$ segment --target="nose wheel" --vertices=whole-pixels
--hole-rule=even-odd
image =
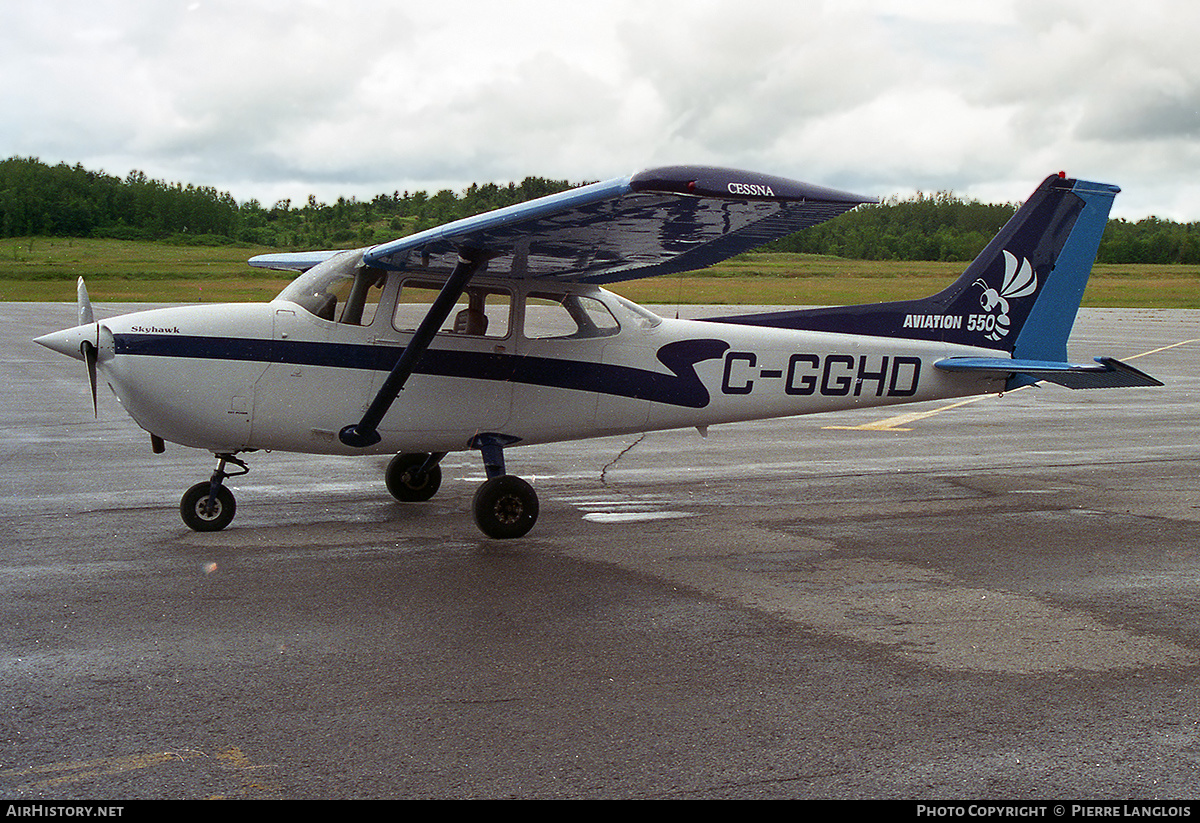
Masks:
[[[190,529],[200,532],[221,531],[231,523],[236,512],[235,496],[222,484],[227,477],[245,475],[249,470],[245,463],[232,455],[217,455],[220,463],[209,481],[198,483],[187,490],[181,499],[180,510],[182,520]],[[225,469],[231,463],[240,468],[240,471],[230,472]]]

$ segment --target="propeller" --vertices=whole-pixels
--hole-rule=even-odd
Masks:
[[[83,278],[79,277],[77,284],[77,297],[78,323],[75,327],[48,334],[35,338],[35,342],[61,354],[84,361],[87,367],[94,412],[98,418],[97,379],[97,364],[102,333],[101,324],[95,320],[93,309]]]
[[[81,350],[85,360],[87,368],[93,406],[94,416],[98,418],[97,365],[97,348],[95,344],[90,341],[85,341],[81,343]]]
[[[89,325],[95,322],[92,307],[83,277],[79,277],[77,283],[78,325]]]
[[[97,344],[85,339],[80,345],[80,349],[86,364],[93,403],[94,416],[98,417],[97,362]],[[79,277],[77,285],[78,324],[81,326],[95,323],[93,310],[83,277]]]

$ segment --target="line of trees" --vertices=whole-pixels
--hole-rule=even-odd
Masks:
[[[474,184],[460,194],[445,190],[432,194],[422,191],[381,194],[368,201],[340,198],[333,204],[320,203],[312,194],[303,205],[281,200],[268,209],[255,199],[239,204],[228,192],[152,179],[139,170],[121,178],[62,163],[52,167],[34,158],[11,157],[0,162],[0,237],[52,236],[61,237],[100,237],[199,244],[239,243],[289,248],[331,247],[383,242],[453,220],[571,188],[570,182],[531,177],[516,185]]]
[[[0,162],[0,237],[52,236],[113,238],[199,244],[241,243],[284,248],[344,247],[383,242],[457,219],[571,188],[569,181],[530,177],[518,184],[473,184],[461,192],[396,192],[378,195],[369,201],[340,198],[333,204],[320,203],[311,194],[303,205],[282,200],[267,208],[254,199],[239,204],[231,194],[211,188],[154,180],[137,170],[121,178],[63,163],[51,167],[35,158],[12,157]],[[990,204],[964,200],[947,191],[903,199],[893,198],[876,207],[868,207],[772,243],[766,250],[822,254],[858,259],[965,261],[972,259],[1013,214],[1018,204]],[[1140,221],[1110,220],[1098,254],[1101,263],[1200,263],[1200,223],[1183,224],[1151,217]]]
[[[894,198],[877,207],[865,208],[772,243],[768,248],[780,251],[819,253],[856,259],[897,260],[970,261],[977,255],[1017,209],[1019,204],[990,204],[963,200],[946,191],[930,195],[921,193],[904,200]],[[1096,259],[1102,263],[1200,264],[1200,223],[1181,223],[1150,217],[1134,222],[1121,219],[1109,219]]]
[[[236,230],[239,207],[231,195],[208,188],[171,184],[149,179],[143,172],[135,171],[123,179],[64,164],[51,167],[35,159],[14,157],[0,162],[0,233],[4,236],[107,236],[157,239],[183,230],[198,234],[227,235]]]
[[[836,220],[821,224],[770,244],[772,250],[833,255],[854,259],[924,261],[968,261],[974,258],[1015,212],[1017,204],[987,204],[959,199],[950,192],[941,192],[931,195],[920,193],[909,199],[892,198],[877,207],[863,207]]]

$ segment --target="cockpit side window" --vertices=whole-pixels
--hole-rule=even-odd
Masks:
[[[591,297],[581,295],[531,292],[526,298],[524,317],[524,336],[529,339],[571,338],[578,339],[610,336],[621,330],[618,321],[602,302]]]
[[[378,307],[383,286],[386,281],[386,271],[367,267],[359,267],[342,304],[343,309],[338,319],[343,324],[369,326],[373,321]]]
[[[508,337],[512,299],[508,291],[484,286],[470,286],[461,296],[438,333],[477,337],[502,338]],[[431,304],[440,291],[442,284],[411,280],[402,282],[399,297],[393,317],[393,327],[399,331],[415,331],[428,312]]]

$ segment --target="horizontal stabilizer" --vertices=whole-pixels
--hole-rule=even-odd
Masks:
[[[1161,382],[1139,370],[1114,358],[1106,357],[1095,358],[1095,364],[1076,364],[1065,362],[996,358],[955,357],[939,361],[934,365],[941,370],[957,372],[972,372],[991,375],[1028,378],[1017,382],[1046,381],[1074,389],[1162,386]]]

